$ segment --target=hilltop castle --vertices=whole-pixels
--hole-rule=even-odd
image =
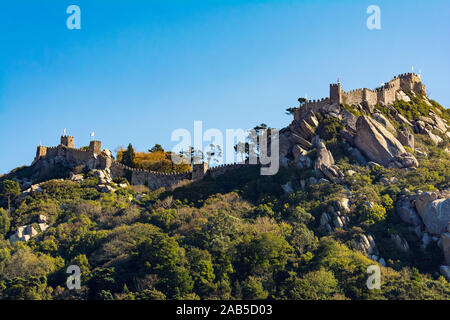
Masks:
[[[304,105],[313,109],[322,107],[327,105],[334,104],[362,105],[366,104],[370,106],[373,106],[377,104],[386,105],[392,104],[395,100],[399,99],[398,92],[401,90],[411,91],[420,94],[426,94],[426,87],[421,81],[420,75],[412,73],[405,73],[397,76],[393,79],[382,86],[373,90],[365,88],[352,90],[347,92],[343,91],[340,83],[334,83],[330,84],[330,93],[328,98],[324,98],[320,100],[307,100]]]
[[[36,168],[38,172],[52,171],[56,165],[61,165],[66,168],[72,169],[78,166],[86,167],[91,170],[104,170],[113,178],[123,177],[129,180],[130,184],[135,185],[145,185],[154,190],[162,187],[169,188],[179,184],[184,181],[194,181],[203,179],[207,175],[214,177],[221,175],[228,171],[248,165],[244,163],[230,164],[209,168],[207,163],[194,164],[191,171],[183,173],[165,173],[129,167],[113,159],[110,151],[101,149],[101,141],[91,141],[89,147],[80,149],[74,148],[75,140],[73,136],[62,135],[59,146],[54,147],[38,146],[32,166]]]

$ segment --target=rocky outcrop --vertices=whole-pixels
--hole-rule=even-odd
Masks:
[[[407,252],[409,249],[409,245],[407,241],[399,236],[400,235],[391,235],[391,238],[394,243],[396,248],[400,251],[403,252]]]
[[[315,163],[314,168],[317,172],[322,174],[326,177],[331,180],[339,179],[344,177],[342,173],[339,169],[335,164],[334,159],[330,151],[326,148],[325,144],[320,140],[317,144],[317,158]]]
[[[357,117],[350,112],[346,110],[343,110],[341,114],[342,114],[342,121],[345,125],[348,130],[349,128],[352,132],[356,132],[356,127]]]
[[[292,148],[292,145],[289,139],[288,134],[283,132],[282,134],[280,131],[279,140],[279,147],[280,159],[282,159],[289,155]]]
[[[94,177],[98,179],[99,184],[107,184],[111,183],[113,179],[112,180],[110,169],[108,168],[104,170],[92,170],[92,173]]]
[[[440,271],[443,276],[445,277],[448,282],[450,282],[450,266],[446,266],[444,265],[440,267]]]
[[[401,90],[400,90],[396,92],[396,99],[398,100],[402,100],[406,102],[410,102],[411,100],[407,94],[406,94]]]
[[[442,234],[441,238],[442,240],[442,248],[447,265],[450,265],[450,228],[449,228],[446,233]]]
[[[399,217],[405,222],[413,226],[421,226],[422,222],[419,216],[415,210],[409,198],[410,197],[402,197],[397,201],[396,208],[396,212]]]
[[[430,130],[429,129],[425,129],[425,130],[421,131],[428,136],[433,143],[433,144],[437,145],[443,141],[443,139],[439,136],[435,134]]]
[[[444,122],[442,118],[441,118],[437,115],[433,113],[431,113],[432,119],[433,117],[434,124],[434,128],[442,133],[446,133],[448,129],[448,125]]]
[[[25,242],[29,240],[38,234],[34,227],[30,225],[26,225],[18,228],[16,232],[12,235],[10,236],[9,240],[11,245],[18,241],[22,241]]]
[[[402,145],[411,148],[413,151],[415,146],[415,142],[414,135],[410,132],[405,130],[399,132],[397,137],[399,141]]]
[[[75,174],[72,172],[69,178],[69,180],[76,182],[79,182],[84,180],[84,178],[83,174]]]
[[[307,155],[307,151],[302,148],[302,147],[298,145],[294,145],[292,151],[293,156],[296,163],[303,157]]]
[[[435,200],[428,204],[423,214],[422,218],[425,225],[428,231],[432,234],[439,235],[446,232],[448,224],[450,221],[450,198],[445,199],[439,199]]]
[[[396,130],[389,120],[382,114],[378,112],[371,114],[371,117],[379,123],[383,125],[389,132],[394,133],[396,132]]]
[[[417,212],[422,219],[424,214],[424,213],[429,203],[435,200],[439,197],[438,193],[434,192],[423,192],[414,196],[412,202]]]
[[[447,126],[436,114],[433,119],[426,117],[421,116],[415,123],[414,127],[414,131],[417,133],[424,134],[428,136],[432,142],[436,145],[443,141],[441,137],[433,132],[434,129],[436,133],[438,131],[444,134],[447,130]],[[436,121],[436,117],[440,119]]]
[[[406,191],[401,195],[396,204],[396,213],[403,221],[411,225],[410,229],[421,240],[423,249],[427,248],[429,244],[435,241],[442,250],[444,254],[447,265],[450,265],[450,195],[448,191],[422,192],[412,195],[408,195]],[[406,246],[404,242],[396,237],[391,237],[399,251],[406,251]]]
[[[370,235],[361,234],[358,239],[353,239],[351,242],[352,246],[356,249],[360,251],[361,251],[367,255],[372,255],[378,252],[376,246],[375,241],[372,235],[368,234]]]
[[[402,115],[399,113],[394,109],[394,116],[395,120],[396,120],[402,124],[407,125],[405,126],[413,127],[413,124],[407,119]]]
[[[10,236],[9,240],[11,245],[12,245],[16,242],[20,241],[25,242],[38,235],[38,233],[31,223],[30,225],[26,225],[19,227],[18,227],[17,231],[12,235]],[[47,225],[48,220],[47,216],[40,214],[37,219],[37,225],[38,225],[41,232],[42,232],[48,229],[48,223]]]
[[[376,121],[366,116],[360,116],[357,121],[357,132],[354,141],[355,144],[358,149],[363,152],[366,157],[373,161],[388,167],[390,166],[403,168],[404,167],[418,167],[418,163],[417,159],[406,151],[401,143],[386,129]]]
[[[302,119],[303,120],[296,121],[294,120],[291,125],[292,129],[291,130],[295,133],[307,140],[311,140],[314,136],[315,128],[309,124],[306,120]]]
[[[302,137],[296,134],[297,133],[292,133],[291,136],[291,140],[294,144],[299,145],[304,148],[306,149],[310,149],[312,146],[311,142],[310,142]]]

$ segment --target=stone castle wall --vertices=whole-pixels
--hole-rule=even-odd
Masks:
[[[365,88],[352,90],[347,92],[343,91],[340,84],[330,84],[330,97],[319,100],[310,100],[306,101],[305,106],[311,110],[317,110],[331,104],[341,104],[356,105],[366,103],[372,106],[378,103],[387,105],[388,104],[392,104],[396,99],[396,93],[400,90],[412,91],[421,94],[426,94],[426,87],[421,81],[420,76],[413,73],[407,73],[399,75],[384,85],[374,90]]]
[[[249,164],[245,163],[235,163],[233,164],[226,164],[215,167],[209,169],[208,172],[213,178],[217,177],[226,173],[233,170],[244,167],[249,166]]]
[[[190,172],[175,174],[162,173],[135,168],[128,167],[114,160],[113,160],[110,167],[111,175],[113,178],[120,177],[125,177],[130,180],[130,184],[135,185],[145,185],[154,190],[163,187],[168,188],[180,183],[185,180],[191,180],[192,172]]]
[[[226,165],[210,168],[206,163],[198,164],[194,164],[192,171],[183,173],[163,173],[135,168],[128,167],[113,159],[104,152],[101,151],[101,141],[91,141],[89,150],[79,149],[68,147],[66,143],[53,147],[38,146],[32,166],[42,160],[46,160],[53,159],[52,163],[63,163],[64,165],[72,168],[80,165],[84,165],[91,169],[98,169],[102,170],[109,169],[112,178],[127,178],[132,185],[145,185],[154,190],[162,187],[167,188],[173,187],[187,181],[201,180],[208,174],[215,178],[229,171],[249,165],[244,163]],[[69,145],[74,145],[69,141]],[[64,139],[60,141],[68,141]]]
[[[341,96],[340,103],[345,104],[351,105],[355,105],[360,104],[363,100],[364,102],[363,91],[362,89],[355,89],[357,90],[352,90],[347,93],[342,91]]]

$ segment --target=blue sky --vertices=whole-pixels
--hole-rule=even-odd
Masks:
[[[65,127],[74,136],[77,147],[88,145],[93,129],[105,148],[113,150],[130,142],[139,150],[146,150],[158,142],[169,150],[175,143],[169,140],[173,130],[179,128],[193,129],[193,120],[202,120],[204,129],[249,128],[263,122],[278,128],[288,125],[291,120],[284,112],[287,107],[297,106],[297,97],[320,98],[328,96],[328,85],[339,77],[345,90],[362,87],[374,88],[397,74],[421,69],[423,78],[431,97],[446,107],[450,105],[449,77],[450,73],[450,3],[446,1],[296,1],[193,0],[189,1],[99,0],[77,1],[8,0],[3,2],[0,16],[0,172],[5,173],[18,166],[31,164],[38,144],[53,146],[59,144],[59,136]],[[66,7],[76,3],[81,9],[81,30],[68,30],[66,26]],[[381,8],[381,30],[369,30],[366,26],[366,8],[373,3]]]

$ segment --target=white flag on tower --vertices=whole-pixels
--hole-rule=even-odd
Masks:
[[[90,133],[91,138],[93,139],[95,135],[94,131]]]

